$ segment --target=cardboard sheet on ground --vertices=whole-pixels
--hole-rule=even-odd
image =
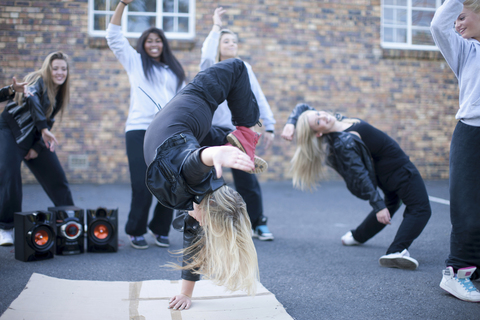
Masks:
[[[48,320],[67,319],[71,320],[82,319],[148,320],[152,319],[169,320],[201,320],[208,319],[237,320],[260,319],[293,320],[278,301],[275,296],[259,283],[256,297],[247,296],[244,292],[226,292],[223,287],[219,287],[206,280],[201,280],[196,284],[191,309],[183,311],[179,311],[168,309],[168,300],[174,295],[179,293],[181,281],[161,280],[153,280],[138,282],[120,282],[69,280],[56,278],[34,273],[20,295],[1,316],[0,320],[22,319],[29,320]]]

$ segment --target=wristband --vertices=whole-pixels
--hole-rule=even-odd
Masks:
[[[217,24],[214,24],[214,26],[219,26],[217,27],[221,28],[221,25]]]
[[[118,2],[120,2],[126,6],[128,5],[128,4],[121,0]]]

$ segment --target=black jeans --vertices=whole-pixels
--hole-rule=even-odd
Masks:
[[[143,148],[143,144],[146,130],[131,130],[126,133],[126,145],[130,174],[132,193],[132,197],[130,210],[125,228],[125,232],[129,235],[138,236],[145,234],[147,232],[147,225],[150,208],[152,204],[152,195],[146,186],[145,181],[145,177],[147,168],[144,157]],[[173,214],[173,210],[165,207],[156,201],[156,205],[152,219],[148,225],[148,228],[154,233],[159,235],[168,236]]]
[[[252,224],[253,229],[260,225],[266,225],[266,217],[263,216],[263,209],[262,192],[257,178],[255,174],[250,174],[241,170],[231,169],[236,191],[242,196],[246,204],[248,214]],[[212,126],[206,137],[201,143],[202,146],[220,146],[227,143],[226,137],[232,130],[230,129],[216,126]]]
[[[472,277],[472,279],[480,278],[480,182],[480,127],[473,127],[458,121],[452,139],[450,153],[450,215],[452,226],[450,241],[450,253],[446,262],[446,266],[451,266],[456,270],[466,267],[474,266],[478,268]]]
[[[10,229],[14,227],[14,212],[22,212],[22,189],[21,166],[22,160],[26,164],[55,206],[65,206],[74,205],[72,195],[63,169],[55,152],[52,152],[43,147],[36,158],[28,161],[23,160],[29,150],[21,148],[16,142],[12,132],[6,123],[0,119],[0,229]],[[38,208],[38,210],[45,210],[48,208]]]
[[[411,244],[421,233],[425,227],[431,215],[431,209],[424,181],[415,166],[411,162],[388,174],[377,178],[379,185],[385,196],[385,203],[392,217],[403,202],[406,206],[403,216],[404,218],[392,243],[386,253],[388,254],[402,251],[409,248]],[[376,217],[376,212],[372,211],[366,218],[357,228],[356,230],[352,230],[352,236],[362,244],[374,236],[386,226],[378,221]]]

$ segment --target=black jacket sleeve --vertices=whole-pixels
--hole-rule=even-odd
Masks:
[[[298,104],[292,111],[286,123],[296,125],[298,119],[302,113],[308,110],[316,110],[313,108],[306,104]]]
[[[30,112],[35,126],[40,133],[43,129],[51,127],[48,124],[46,115],[46,111],[50,103],[48,96],[45,89],[43,79],[40,77],[32,88],[31,90],[32,96],[25,97],[26,102],[28,109]]]
[[[368,200],[374,211],[377,212],[387,207],[377,188],[373,166],[370,157],[369,153],[360,138],[350,133],[342,132],[344,133],[334,133],[328,135],[329,139],[330,147],[329,165],[333,168],[343,177],[350,192],[359,198],[364,200]]]
[[[198,222],[187,213],[185,213],[184,226],[184,236],[183,249],[187,248],[194,244],[200,239],[202,230]],[[196,281],[200,280],[200,275],[195,273],[194,274],[194,270],[182,270],[182,279],[192,281]],[[184,254],[183,259],[182,265],[185,267],[195,253],[196,252],[192,252],[188,254]]]
[[[0,89],[0,102],[3,102],[14,98],[15,94],[10,94],[10,86],[7,86]]]

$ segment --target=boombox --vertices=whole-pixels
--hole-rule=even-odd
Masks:
[[[87,252],[116,252],[118,249],[118,209],[108,209],[101,207],[97,209],[86,209],[87,221]]]
[[[47,211],[31,211],[29,212],[16,212],[14,215],[15,241],[15,259],[22,261],[35,261],[53,258],[54,254],[56,233],[55,228],[55,214]]]
[[[60,206],[58,207],[49,207],[47,211],[53,212],[56,217],[56,229],[57,233],[56,242],[56,255],[68,255],[84,253],[85,244],[84,221],[85,221],[83,209],[73,206]]]

